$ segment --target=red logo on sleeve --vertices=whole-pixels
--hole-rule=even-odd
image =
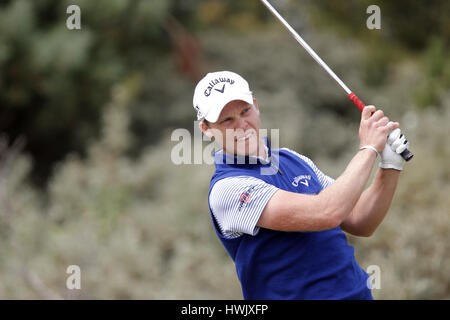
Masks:
[[[238,211],[239,211],[250,202],[251,198],[251,193],[255,188],[257,186],[251,186],[240,195],[239,200],[240,203],[238,207]]]
[[[239,201],[243,203],[248,203],[250,201],[251,197],[249,193],[247,192],[245,192],[240,195]]]

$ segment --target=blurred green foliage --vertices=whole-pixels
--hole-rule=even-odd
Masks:
[[[379,34],[391,44],[397,46],[402,46],[404,49],[421,51],[428,46],[430,35],[438,36],[447,41],[450,39],[450,18],[447,13],[450,12],[450,2],[441,0],[419,1],[371,0],[352,0],[348,1],[332,0],[318,0],[309,2],[313,11],[313,20],[316,24],[328,26],[339,30],[349,36],[362,38],[379,36]],[[381,18],[381,28],[379,32],[375,32],[366,28],[366,20],[370,14],[366,14],[366,9],[371,5],[376,5],[380,8]]]
[[[450,88],[449,79],[450,61],[449,57],[450,41],[450,16],[446,13],[450,12],[450,2],[437,0],[423,2],[419,1],[410,1],[406,2],[392,0],[382,1],[363,0],[359,1],[319,0],[310,3],[312,20],[315,25],[322,27],[336,29],[341,36],[359,38],[366,48],[364,68],[365,72],[364,79],[367,84],[373,86],[379,85],[386,80],[393,65],[401,60],[419,56],[424,69],[422,84],[414,95],[417,106],[423,108],[432,106],[436,107],[441,105],[441,90]],[[369,5],[376,5],[380,8],[381,30],[370,30],[364,27],[369,14],[363,14]]]
[[[280,143],[312,158],[321,170],[334,177],[341,173],[357,149],[359,114],[340,89],[312,60],[258,1],[180,0],[104,0],[100,1],[2,0],[0,7],[0,131],[10,138],[0,138],[0,275],[0,298],[87,298],[238,299],[242,297],[233,264],[214,234],[206,201],[209,179],[215,168],[207,165],[176,166],[170,161],[172,129],[179,128],[193,129],[192,94],[196,81],[208,71],[233,69],[249,81],[260,107],[263,125],[268,128],[280,128]],[[350,238],[361,266],[380,265],[383,289],[374,291],[375,298],[396,299],[450,299],[448,199],[450,176],[447,164],[450,157],[450,148],[445,142],[450,134],[450,81],[448,4],[444,1],[415,2],[373,1],[274,1],[273,4],[332,68],[365,102],[381,108],[393,119],[398,120],[411,143],[415,158],[405,166],[391,210],[375,235],[367,239]],[[80,265],[82,274],[82,291],[70,291],[65,287],[66,269],[71,264]],[[367,30],[365,9],[370,3],[379,5],[382,12],[382,30]],[[69,31],[65,26],[68,4],[80,5],[82,30]],[[38,185],[29,183],[30,175]]]
[[[441,106],[441,101],[442,91],[446,89],[450,88],[450,61],[445,41],[440,37],[431,37],[429,46],[424,55],[422,64],[424,78],[423,83],[416,93],[416,101],[419,107],[424,108],[430,106]]]
[[[32,154],[37,167],[36,176],[40,182],[47,177],[54,162],[61,159],[70,150],[82,152],[90,138],[97,136],[101,112],[108,99],[111,86],[122,78],[140,69],[148,70],[157,65],[158,57],[169,50],[170,44],[160,25],[168,12],[171,1],[44,1],[19,0],[3,2],[0,6],[0,67],[1,71],[0,90],[0,130],[9,134],[12,139],[22,134],[27,140],[27,150]],[[66,8],[71,4],[78,4],[81,9],[82,30],[67,30],[66,25]]]

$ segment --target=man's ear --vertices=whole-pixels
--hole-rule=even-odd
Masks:
[[[253,98],[253,103],[255,107],[259,114],[259,106],[256,98]]]
[[[213,138],[213,133],[212,135],[211,129],[204,121],[200,121],[199,123],[199,127],[202,132],[211,139]]]

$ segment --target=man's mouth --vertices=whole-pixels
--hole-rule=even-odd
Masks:
[[[241,137],[236,139],[239,142],[247,140],[255,134],[253,131],[249,133],[248,133],[245,135]]]

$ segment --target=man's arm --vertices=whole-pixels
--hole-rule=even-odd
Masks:
[[[358,152],[349,164],[343,174],[330,186],[317,195],[307,195],[279,190],[275,193],[266,205],[258,221],[258,226],[270,229],[285,231],[314,231],[330,229],[341,225],[353,209],[360,198],[366,184],[375,160],[375,154],[373,150],[365,149]],[[379,110],[375,112],[375,107],[369,105],[363,110],[359,133],[361,146],[369,145],[374,147],[378,151],[383,149],[388,133],[400,125],[397,123],[393,123]]]
[[[383,169],[379,168],[373,182],[362,194],[360,198],[351,212],[341,225],[341,228],[345,231],[356,236],[363,236],[367,237],[372,235],[384,218],[391,204],[397,185],[399,177],[401,171],[390,169]]]
[[[282,231],[319,231],[334,228],[340,225],[348,215],[356,204],[363,191],[368,179],[376,157],[376,154],[371,150],[365,150],[359,151],[351,161],[342,175],[330,186],[317,195],[306,195],[282,190],[278,190],[267,203],[258,221],[257,226]]]
[[[371,186],[364,192],[347,219],[341,225],[344,230],[354,235],[361,236],[371,236],[384,218],[390,206],[398,181],[400,173],[403,169],[405,161],[400,154],[407,148],[409,148],[409,143],[406,138],[401,132],[401,130],[397,128],[390,133],[388,137],[387,142],[381,154],[380,168]]]

